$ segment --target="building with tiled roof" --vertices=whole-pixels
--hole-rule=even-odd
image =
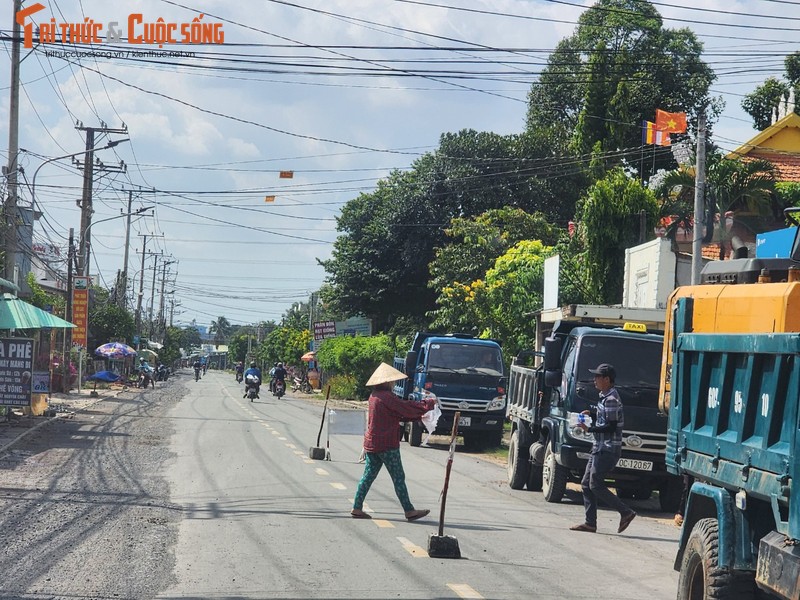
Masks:
[[[800,116],[792,111],[729,154],[727,158],[757,158],[770,161],[775,166],[779,173],[778,180],[784,182],[795,182],[800,183]]]

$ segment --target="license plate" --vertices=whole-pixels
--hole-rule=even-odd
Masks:
[[[620,458],[617,463],[616,467],[635,470],[652,471],[653,469],[653,462],[651,461],[640,460],[634,459]]]
[[[468,417],[459,417],[459,421],[458,425],[461,426],[470,426],[471,424],[471,417],[466,416]]]

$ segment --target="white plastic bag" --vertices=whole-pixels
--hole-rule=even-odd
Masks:
[[[434,407],[420,418],[428,433],[422,441],[421,445],[426,446],[429,437],[435,430],[439,419],[442,413],[438,403]]]

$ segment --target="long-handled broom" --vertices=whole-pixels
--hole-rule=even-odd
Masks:
[[[453,425],[448,458],[446,466],[446,471],[444,485],[441,496],[441,503],[439,521],[438,535],[434,534],[430,534],[428,541],[428,556],[436,558],[461,558],[461,555],[457,538],[453,536],[445,536],[443,533],[444,523],[445,507],[450,476],[456,445],[456,441],[460,412],[456,412],[453,421]]]
[[[331,389],[329,384],[326,391],[326,397],[324,407],[322,413],[322,417],[316,442],[316,446],[309,449],[309,458],[316,460],[325,460],[327,453],[326,448],[320,447],[320,442],[326,414],[327,410],[327,406]]]

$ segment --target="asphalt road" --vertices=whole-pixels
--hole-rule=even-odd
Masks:
[[[187,372],[155,390],[103,402],[71,422],[47,427],[0,460],[0,534],[5,549],[0,557],[0,598],[192,598],[237,599],[274,598],[499,598],[667,600],[675,597],[677,575],[672,569],[678,531],[663,515],[651,512],[655,502],[632,504],[641,514],[623,535],[616,535],[617,515],[602,510],[597,534],[573,533],[567,528],[582,519],[583,507],[576,492],[559,505],[546,504],[540,494],[508,489],[503,466],[457,451],[448,496],[445,533],[456,537],[463,557],[460,561],[427,557],[428,535],[437,532],[438,503],[447,455],[445,446],[419,448],[401,447],[411,497],[417,508],[432,508],[431,517],[412,523],[406,522],[387,473],[380,473],[366,501],[373,520],[351,520],[348,509],[364,466],[358,463],[361,436],[334,432],[330,439],[331,461],[308,460],[309,446],[315,446],[322,410],[320,403],[289,396],[277,401],[265,389],[259,402],[246,401],[232,375],[210,372],[198,383]],[[339,429],[346,421],[337,411]]]

